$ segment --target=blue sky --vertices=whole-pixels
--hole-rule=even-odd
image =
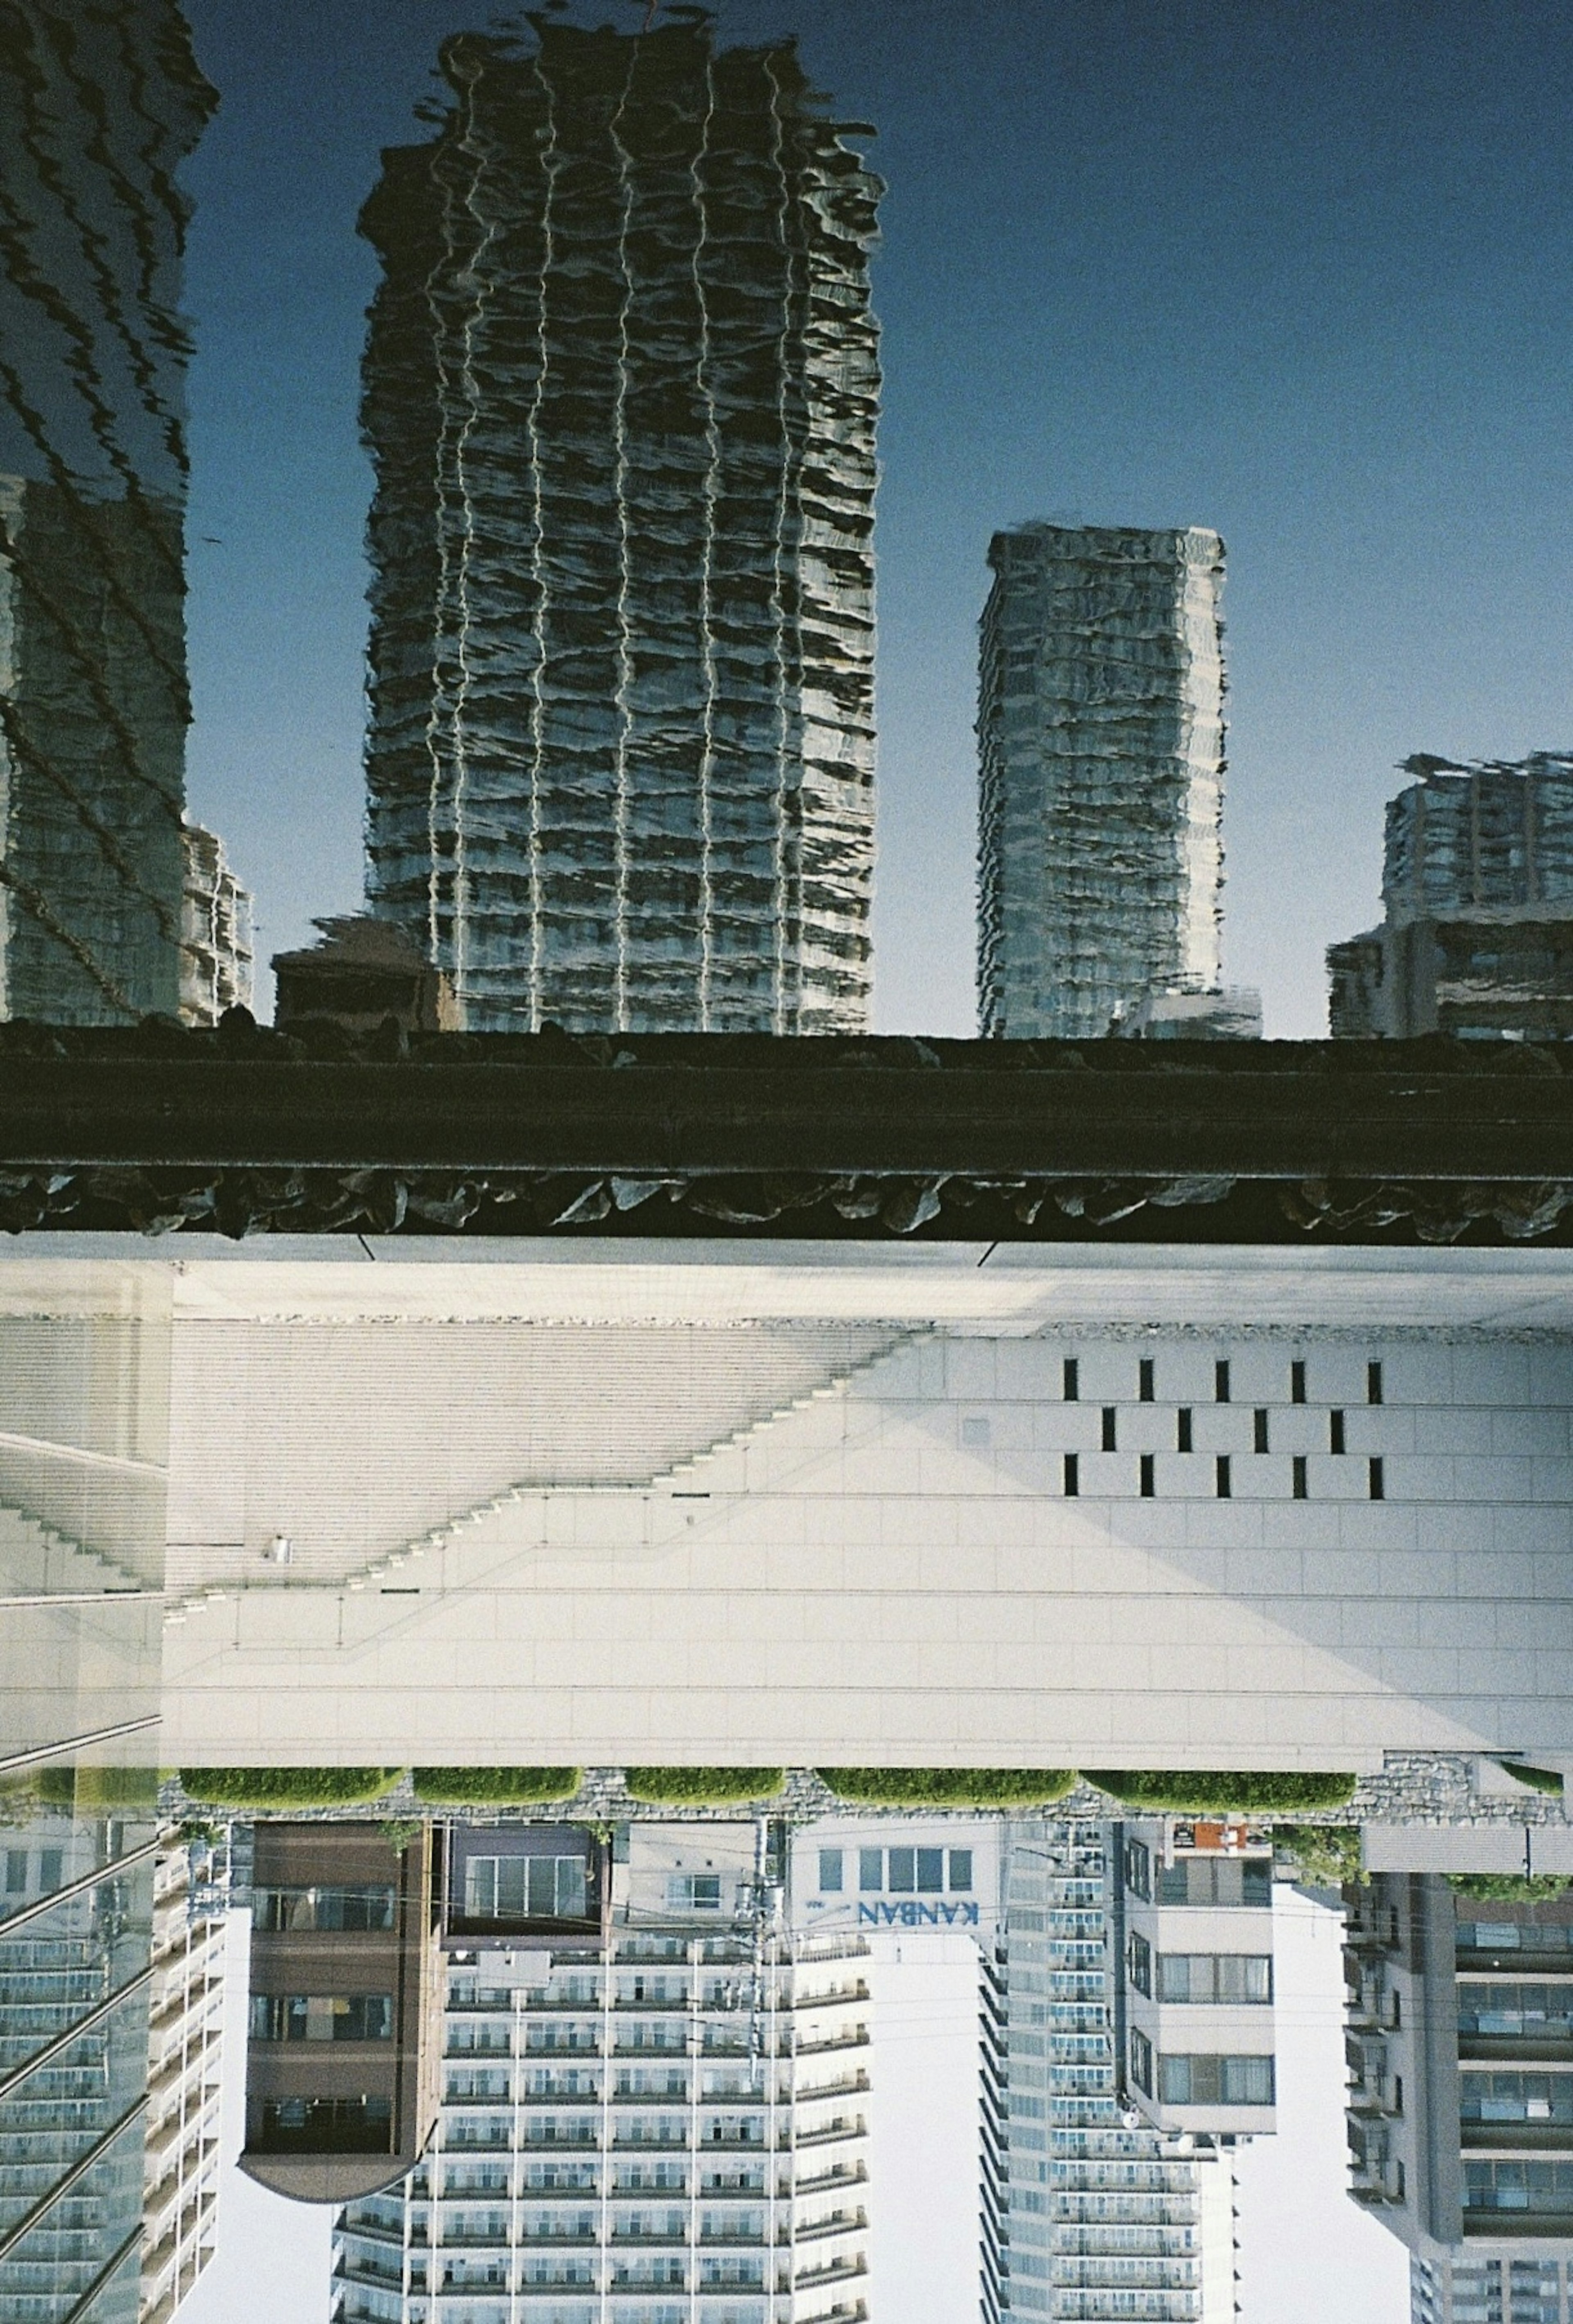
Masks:
[[[1322,946],[1376,916],[1382,804],[1410,752],[1502,756],[1573,744],[1573,438],[1569,429],[1573,29],[1557,0],[719,0],[723,38],[800,31],[808,64],[846,114],[877,124],[874,160],[890,184],[876,280],[886,375],[879,535],[881,790],[875,1010],[884,1027],[971,1030],[975,635],[991,530],[1030,516],[1217,526],[1226,536],[1231,709],[1225,973],[1264,987],[1270,1033],[1322,1029]],[[312,913],[351,906],[359,893],[363,521],[370,478],[356,438],[356,363],[373,263],[352,227],[384,143],[406,138],[441,34],[489,15],[434,0],[191,1],[199,52],[223,105],[188,173],[197,201],[186,300],[195,321],[191,793],[258,890],[262,951],[300,940]],[[608,0],[597,14],[634,25],[643,2]]]

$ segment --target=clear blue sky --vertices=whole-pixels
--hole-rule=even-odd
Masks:
[[[884,1026],[971,1030],[974,636],[991,530],[1034,515],[1217,525],[1227,540],[1231,718],[1225,972],[1264,987],[1270,1033],[1322,1028],[1321,947],[1376,916],[1382,806],[1410,752],[1505,756],[1573,744],[1573,447],[1568,394],[1573,344],[1573,19],[1551,0],[719,0],[723,38],[799,30],[809,65],[847,114],[878,124],[874,161],[890,183],[875,286],[887,369],[880,523],[881,842],[875,1003]],[[200,58],[223,105],[188,175],[199,203],[187,288],[200,350],[193,374],[193,809],[217,822],[259,895],[263,950],[299,940],[310,916],[359,895],[363,518],[370,479],[356,439],[356,364],[372,260],[352,228],[382,143],[406,138],[440,35],[491,14],[441,0],[189,0]],[[634,26],[644,0],[606,0],[600,16]]]

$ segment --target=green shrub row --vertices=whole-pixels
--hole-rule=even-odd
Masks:
[[[781,1767],[719,1767],[638,1766],[625,1770],[627,1789],[633,1798],[647,1804],[726,1806],[745,1804],[776,1797],[784,1787],[786,1770]]]
[[[1565,1790],[1564,1779],[1560,1774],[1529,1764],[1504,1759],[1499,1763],[1506,1773],[1529,1788],[1554,1796],[1562,1796]]]
[[[1328,1809],[1346,1805],[1354,1797],[1357,1777],[1346,1772],[1161,1771],[1087,1771],[1086,1781],[1124,1804],[1156,1811],[1196,1814]]]
[[[1487,1873],[1445,1875],[1449,1886],[1460,1895],[1482,1901],[1531,1902],[1559,1896],[1571,1885],[1565,1875],[1533,1876]]]
[[[817,1770],[822,1781],[843,1800],[863,1803],[916,1809],[928,1807],[998,1809],[1049,1805],[1067,1796],[1078,1781],[1072,1771],[995,1768],[952,1769],[831,1767]]]
[[[580,1787],[583,1771],[578,1767],[415,1767],[411,1774],[416,1797],[432,1805],[528,1805],[570,1798]]]
[[[1292,1859],[1304,1884],[1314,1887],[1337,1888],[1365,1880],[1359,1829],[1346,1825],[1298,1825],[1291,1823],[1274,1826],[1273,1836],[1275,1849]]]

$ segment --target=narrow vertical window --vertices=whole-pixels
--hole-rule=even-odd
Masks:
[[[1066,1497],[1077,1497],[1079,1492],[1079,1469],[1078,1453],[1068,1451],[1063,1457],[1063,1490]]]
[[[1062,1375],[1062,1393],[1064,1401],[1078,1401],[1079,1397],[1078,1374],[1078,1360],[1074,1358],[1067,1358],[1063,1360]]]
[[[1255,1408],[1254,1416],[1254,1450],[1258,1455],[1269,1452],[1269,1412],[1267,1408]]]
[[[1367,1403],[1377,1406],[1383,1402],[1383,1366],[1379,1360],[1369,1361],[1366,1368],[1367,1388]]]
[[[1215,1364],[1215,1400],[1219,1403],[1227,1403],[1231,1400],[1230,1367],[1228,1360],[1218,1360]]]
[[[1106,1452],[1112,1452],[1117,1449],[1117,1407],[1106,1406],[1102,1408],[1102,1449]]]
[[[1292,1403],[1303,1405],[1307,1400],[1307,1368],[1303,1360],[1294,1360],[1291,1367],[1291,1394]]]
[[[1333,1409],[1329,1414],[1329,1450],[1334,1454],[1342,1456],[1346,1452],[1345,1412],[1341,1409]]]
[[[1304,1499],[1309,1497],[1308,1462],[1305,1455],[1294,1455],[1292,1461],[1292,1496],[1297,1499]]]
[[[1379,1457],[1372,1457],[1368,1462],[1368,1485],[1369,1498],[1373,1500],[1382,1500],[1385,1499],[1383,1461]]]
[[[1192,1414],[1190,1408],[1183,1407],[1178,1410],[1176,1419],[1177,1450],[1183,1453],[1189,1453],[1193,1449]]]
[[[1140,1459],[1140,1493],[1142,1498],[1153,1498],[1155,1494],[1155,1456],[1151,1453],[1143,1453]]]
[[[1231,1458],[1226,1454],[1218,1454],[1216,1460],[1216,1493],[1217,1498],[1232,1498]]]
[[[1143,1402],[1153,1402],[1155,1396],[1155,1363],[1153,1359],[1140,1359],[1139,1363],[1139,1399]]]

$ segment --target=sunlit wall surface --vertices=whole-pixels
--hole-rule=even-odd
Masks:
[[[714,51],[707,26],[679,22],[632,37],[546,24],[535,47],[466,34],[442,51],[450,99],[430,143],[391,151],[360,223],[384,263],[365,351],[363,425],[375,467],[367,761],[373,908],[406,925],[454,981],[468,1029],[532,1029],[549,1018],[574,1027],[807,1031],[858,1028],[867,1019],[873,826],[873,510],[878,362],[866,274],[879,187],[807,83],[791,44]]]
[[[1218,984],[1224,686],[1220,613],[1224,549],[1216,532],[1032,524],[995,535],[989,555],[995,578],[982,618],[979,686],[980,823],[978,963],[980,1030],[995,1036],[1097,1038],[1155,991],[1208,991]]]
[[[198,139],[215,98],[193,63],[185,18],[169,0],[138,0],[88,12],[66,0],[30,0],[7,11],[0,96],[0,1014],[110,1023],[176,1008],[182,875],[181,824],[188,702],[184,626],[183,516],[188,467],[183,414],[187,338],[177,308],[187,204],[171,174]]]

